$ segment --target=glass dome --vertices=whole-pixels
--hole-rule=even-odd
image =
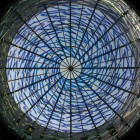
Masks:
[[[139,108],[140,104],[139,93],[140,86],[139,77],[140,51],[139,47],[140,25],[140,20],[139,15],[130,4],[122,0],[58,0],[60,1],[52,0],[17,0],[9,9],[1,19],[0,28],[0,75],[1,79],[0,102],[2,118],[8,127],[22,139],[41,140],[92,140],[100,139],[105,140],[117,139],[123,136],[139,119]]]

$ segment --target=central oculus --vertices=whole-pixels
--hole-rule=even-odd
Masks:
[[[74,67],[70,65],[68,68],[68,69],[71,73],[74,69]]]
[[[81,64],[77,59],[72,57],[67,57],[69,58],[66,58],[61,62],[60,67],[60,71],[63,77],[67,78],[68,79],[72,79],[76,78],[80,75],[81,71]]]

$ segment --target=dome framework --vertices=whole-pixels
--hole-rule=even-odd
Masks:
[[[17,1],[1,19],[0,30],[0,44],[1,52],[0,56],[1,94],[1,107],[0,111],[3,119],[7,126],[23,139],[32,139],[36,140],[47,139],[68,139],[72,140],[89,139],[116,139],[124,135],[136,123],[139,118],[139,37],[140,33],[139,24],[139,15],[133,10],[132,6],[121,0],[72,0],[54,1],[25,0],[21,1]]]

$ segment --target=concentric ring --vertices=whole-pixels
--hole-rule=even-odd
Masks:
[[[69,58],[66,58],[61,62],[60,67],[60,71],[63,76],[68,79],[73,79],[78,77],[81,73],[81,66],[80,62],[76,59],[71,57],[67,57]]]

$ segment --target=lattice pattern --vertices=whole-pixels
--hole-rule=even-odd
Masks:
[[[63,4],[53,5],[48,8],[46,4],[42,0],[41,5],[45,9],[38,13],[26,21],[17,11],[13,11],[18,17],[23,24],[13,38],[11,43],[5,40],[2,40],[10,44],[7,58],[6,71],[8,84],[11,92],[7,94],[14,98],[15,102],[15,106],[18,106],[23,111],[23,115],[17,120],[19,121],[23,119],[26,115],[36,123],[44,127],[42,134],[48,129],[57,131],[70,133],[70,138],[72,138],[72,133],[83,132],[94,129],[99,136],[98,126],[99,127],[105,124],[113,127],[117,131],[113,125],[117,117],[123,122],[128,125],[130,124],[125,119],[121,112],[129,98],[130,95],[139,95],[136,93],[132,92],[138,68],[136,56],[133,50],[134,44],[140,39],[132,39],[129,33],[133,25],[126,23],[130,26],[126,26],[124,19],[128,17],[130,11],[129,7],[122,12],[122,11],[110,6],[104,7],[102,4],[103,1],[96,0],[91,7],[81,3],[72,2],[71,0]],[[34,7],[30,7],[32,12]],[[105,3],[108,5],[111,3]]]

